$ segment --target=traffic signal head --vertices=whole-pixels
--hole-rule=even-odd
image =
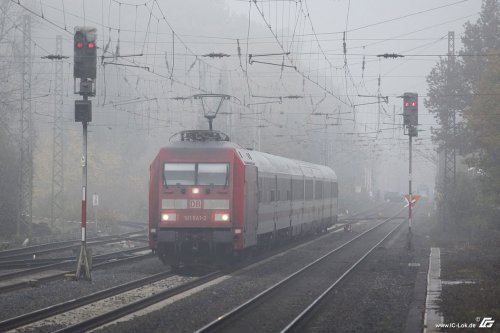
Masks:
[[[96,28],[86,27],[75,27],[74,42],[74,78],[87,79],[96,79],[96,65],[97,61],[96,42],[97,35]]]
[[[403,94],[403,111],[404,125],[414,127],[418,126],[418,93],[407,93],[409,92]]]
[[[75,122],[83,122],[87,123],[92,121],[92,105],[90,100],[75,100]]]

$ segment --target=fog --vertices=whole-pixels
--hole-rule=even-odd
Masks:
[[[93,119],[89,126],[89,143],[88,194],[100,194],[99,213],[105,220],[145,220],[147,216],[147,193],[149,164],[159,149],[178,131],[193,128],[208,128],[201,100],[192,96],[202,93],[228,94],[231,99],[223,101],[213,128],[225,132],[241,146],[301,160],[329,165],[337,172],[344,206],[350,200],[373,200],[387,191],[408,192],[408,137],[403,133],[401,95],[405,92],[418,92],[420,97],[418,138],[414,140],[413,180],[416,187],[423,184],[433,189],[436,175],[436,147],[431,140],[431,128],[438,126],[423,104],[427,91],[426,77],[441,57],[445,58],[448,51],[448,31],[455,31],[455,50],[461,49],[460,38],[465,22],[477,20],[481,1],[346,1],[260,1],[254,2],[231,0],[194,1],[54,1],[22,1],[21,5],[5,0],[2,4],[5,28],[10,27],[8,39],[21,45],[22,33],[17,25],[29,9],[32,22],[32,79],[31,104],[35,131],[33,157],[33,217],[46,217],[50,215],[52,173],[54,87],[54,61],[41,58],[55,52],[55,35],[62,35],[64,61],[63,124],[64,140],[64,218],[78,219],[80,212],[81,183],[82,125],[74,122],[74,100],[81,97],[74,94],[73,73],[73,35],[75,26],[94,26],[98,32],[97,94],[93,99]],[[3,121],[15,133],[18,106],[13,105]],[[4,49],[4,67],[20,66],[20,59]],[[20,79],[13,74],[2,90],[2,98],[8,95],[9,88],[19,87]],[[206,112],[217,110],[219,98],[203,99]],[[406,56],[399,58],[383,58],[376,55],[392,53]],[[8,140],[16,141],[14,134]]]

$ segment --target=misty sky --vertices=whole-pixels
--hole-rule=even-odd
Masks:
[[[481,4],[479,0],[458,1],[404,0],[363,1],[357,0],[257,1],[257,5],[252,2],[235,0],[137,1],[133,0],[77,1],[44,0],[21,3],[38,15],[32,37],[35,43],[34,56],[38,58],[53,52],[55,35],[60,33],[64,39],[64,54],[72,55],[73,26],[89,25],[98,28],[98,45],[112,62],[114,56],[144,54],[136,57],[116,58],[123,64],[134,65],[138,68],[116,68],[116,80],[122,75],[130,89],[135,89],[135,96],[124,96],[119,87],[110,87],[103,97],[103,82],[98,82],[97,105],[104,113],[110,104],[135,98],[142,100],[157,98],[154,104],[143,102],[142,109],[156,108],[160,117],[162,108],[177,108],[195,117],[200,107],[191,108],[187,103],[176,103],[172,98],[192,95],[200,77],[199,70],[205,70],[205,89],[221,89],[221,77],[225,83],[223,88],[239,98],[232,106],[234,112],[249,113],[258,107],[244,107],[236,104],[260,103],[262,99],[247,96],[243,67],[248,75],[253,95],[300,95],[304,98],[269,107],[284,113],[292,106],[307,109],[318,103],[317,112],[347,112],[346,119],[354,123],[352,131],[366,133],[359,141],[371,150],[382,188],[403,190],[406,176],[407,140],[401,129],[401,100],[396,97],[407,91],[420,93],[420,132],[415,147],[415,174],[419,183],[434,184],[435,165],[428,160],[435,156],[429,129],[434,123],[433,117],[426,113],[422,102],[427,90],[425,77],[441,56],[446,57],[449,31],[455,31],[456,51],[460,49],[460,39],[465,21],[476,21]],[[264,61],[297,67],[301,75],[291,68],[248,63],[247,54],[279,53],[284,50],[291,54],[286,58],[282,55],[259,58]],[[98,116],[92,126],[129,129],[130,119],[116,119],[100,124]],[[38,59],[39,66],[33,73],[37,80],[52,70]],[[171,117],[169,125],[189,126],[188,118],[176,119],[174,112],[164,116]],[[68,92],[72,91],[71,56],[65,68]],[[389,96],[389,103],[358,105],[377,101],[376,97],[361,97],[357,95],[376,96],[380,90],[380,96]],[[382,59],[375,56],[384,53],[403,54],[406,58]],[[42,95],[50,90],[50,85],[38,85],[33,95]],[[211,52],[228,54],[227,58],[202,57]],[[250,142],[256,138],[252,136],[246,144],[259,148],[260,143]],[[77,131],[77,127],[68,119],[67,129]],[[165,84],[171,76],[179,81],[174,84]],[[343,54],[344,31],[347,54]],[[41,117],[48,127],[52,127],[45,117]],[[239,40],[242,53],[236,52]],[[307,83],[302,74],[312,80]],[[67,93],[68,101],[75,97]],[[362,71],[363,57],[366,65]],[[220,69],[227,73],[221,76]],[[43,113],[43,104],[38,111]]]
[[[361,81],[363,54],[365,57],[364,84],[367,90],[360,94],[376,95],[378,88],[378,77],[381,77],[380,91],[382,96],[389,96],[390,104],[385,107],[390,111],[396,104],[396,113],[402,113],[400,99],[394,98],[405,92],[417,92],[421,98],[427,93],[427,86],[425,77],[441,56],[445,58],[448,48],[448,31],[455,31],[455,49],[457,53],[461,46],[460,38],[463,32],[463,26],[466,21],[475,22],[482,5],[480,0],[461,1],[427,0],[420,1],[402,0],[368,1],[333,0],[316,0],[306,2],[316,32],[326,54],[337,63],[342,63],[342,44],[343,32],[347,31],[346,40],[349,68],[356,79]],[[416,148],[424,154],[425,158],[417,153],[416,161],[417,165],[415,172],[418,179],[431,185],[433,181],[434,167],[427,158],[434,155],[430,139],[430,127],[435,124],[433,116],[428,114],[420,98],[419,121],[421,131],[417,140],[422,147]],[[392,182],[388,179],[394,174],[394,169],[405,166],[391,156],[389,161],[383,169],[388,188],[401,191],[399,176],[397,182]],[[242,15],[248,15],[249,11],[248,1],[228,1],[229,8]],[[377,105],[361,106],[358,112],[366,117],[366,122],[373,122],[377,113]],[[373,56],[386,53],[406,54],[406,58],[390,59],[383,59]],[[407,149],[407,137],[403,137],[402,150]],[[258,22],[256,10],[252,8],[253,17]],[[357,103],[370,102],[374,99],[366,98]]]

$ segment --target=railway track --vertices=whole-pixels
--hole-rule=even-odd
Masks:
[[[34,262],[38,259],[40,260],[47,259],[47,260],[51,259],[55,260],[60,259],[65,259],[57,257],[66,251],[76,251],[80,249],[80,244],[74,244],[76,245],[71,245],[59,247],[51,249],[40,250],[35,252],[23,253],[18,254],[1,258],[0,259],[0,269],[2,269],[1,264],[5,262],[14,261],[24,261],[29,262],[30,260]],[[144,235],[134,235],[129,237],[117,238],[113,238],[109,240],[101,240],[97,241],[87,242],[87,246],[91,247],[103,245],[107,246],[120,243],[126,241],[136,242],[147,243],[147,239],[144,239]]]
[[[5,269],[15,269],[29,267],[37,267],[33,270],[55,267],[57,267],[57,264],[65,264],[69,263],[76,262],[75,255],[70,257],[50,258],[28,259],[22,260],[4,261],[0,261],[0,270]],[[108,260],[120,258],[121,256],[140,251],[144,251],[149,250],[149,246],[134,248],[121,251],[117,251],[105,254],[95,255],[92,258],[93,262],[97,262],[97,263]],[[6,275],[0,275],[0,280],[3,279],[1,278]],[[29,268],[26,273],[30,272]]]
[[[91,303],[99,301],[109,297],[135,289],[173,276],[172,272],[168,271],[150,276],[111,288],[100,291],[81,298],[72,300],[31,312],[6,320],[0,322],[0,331],[14,330],[26,325],[49,318],[51,317]]]
[[[382,202],[361,211],[346,215],[339,219],[338,223],[351,223],[356,222],[362,220],[377,220],[381,219],[381,210],[389,206],[387,202]]]
[[[57,257],[62,254],[69,251],[76,251],[80,249],[80,244],[73,245],[70,245],[58,247],[50,249],[39,250],[35,252],[20,253],[0,258],[0,270],[5,269],[11,269],[19,267],[24,267],[37,266],[50,263],[55,263],[59,261],[72,260],[76,256],[66,257]],[[128,237],[114,237],[110,239],[95,241],[91,241],[87,243],[87,246],[109,245],[125,241],[144,242],[143,235],[133,235]],[[56,257],[44,258],[39,258],[49,254],[50,253],[55,253]]]
[[[334,249],[318,259],[275,284],[251,299],[222,315],[196,332],[265,332],[273,331],[290,332],[298,332],[323,298],[331,292],[354,269],[385,240],[393,234],[403,223],[399,222],[394,225],[390,223],[402,210],[398,214],[374,226],[342,245]],[[347,255],[344,259],[337,257],[341,250],[354,244],[359,246],[360,240],[369,246],[360,253],[356,253],[356,260]],[[276,311],[282,308],[287,308],[284,312]],[[345,268],[345,260],[350,262]]]
[[[143,288],[168,279],[175,276],[172,272],[167,271],[101,291],[89,295],[81,298],[72,300],[51,306],[0,322],[0,331],[4,332],[9,330],[16,331],[20,329],[35,329],[43,325],[43,320],[48,320],[53,324],[58,320],[53,318],[60,314],[67,315],[70,311],[90,304],[94,304],[120,295],[129,292],[136,290],[141,293]],[[141,309],[177,295],[213,280],[223,275],[221,271],[216,271],[191,280],[171,288],[159,291],[151,292],[151,296],[143,298],[115,308],[111,310],[107,307],[108,312],[58,330],[53,332],[85,332],[137,311]],[[120,302],[123,303],[123,296]]]
[[[219,271],[217,271],[205,275],[187,283],[185,283],[176,287],[159,292],[149,297],[146,297],[138,301],[133,302],[103,314],[56,331],[53,333],[76,333],[85,332],[109,323],[125,316],[136,312],[142,309],[175,296],[221,277],[225,274]]]
[[[183,284],[176,287],[161,291],[157,291],[154,295],[142,298],[138,301],[129,303],[125,305],[107,312],[79,322],[61,329],[56,332],[84,332],[96,328],[114,321],[127,315],[135,313],[153,304],[170,299],[179,294],[192,289],[196,287],[213,281],[224,276],[232,273],[217,271]],[[372,228],[361,235],[346,243],[340,247],[336,248],[333,252],[341,251],[339,250],[346,246],[373,230],[388,222],[390,218]],[[57,308],[64,309],[64,305],[57,305]],[[236,270],[240,269],[243,267],[238,267],[233,269]],[[318,259],[318,261],[322,261],[322,259]],[[0,322],[0,324],[0,330],[2,327]]]
[[[382,207],[387,206],[387,202],[380,202],[382,203],[375,204],[375,205],[358,212],[354,212],[353,214],[348,215],[343,219],[342,220],[348,219],[357,218],[361,215],[365,214],[369,212],[370,212],[368,216],[371,216],[376,213],[377,210]]]
[[[79,246],[81,241],[79,240],[72,240],[70,241],[65,241],[35,245],[27,247],[0,251],[0,261],[11,260],[18,258],[28,257],[32,257],[33,255],[37,255],[60,251],[74,248]],[[88,239],[88,245],[94,245],[104,244],[110,242],[126,240],[135,238],[140,239],[144,237],[144,232],[136,231],[132,232],[129,232],[116,235],[103,236]]]
[[[281,331],[282,333],[287,332],[303,332],[313,317],[321,310],[321,306],[325,305],[324,303],[327,298],[332,295],[333,290],[353,271],[378,247],[387,239],[394,234],[397,229],[403,225],[403,222],[397,225],[378,242],[372,247],[359,259],[353,264],[349,268],[312,302]]]
[[[16,271],[6,274],[0,275],[0,293],[30,287],[41,283],[64,278],[68,274],[74,273],[73,269],[76,265],[76,260],[74,257],[72,260],[59,262],[32,268]],[[92,268],[101,268],[133,261],[152,256],[149,252],[149,247],[143,247],[95,256],[93,258],[96,262]],[[147,254],[135,254],[133,253],[148,251]]]
[[[169,272],[165,272],[116,287],[112,288],[78,299],[73,300],[55,305],[20,316],[0,322],[0,331],[19,328],[32,323],[45,320],[58,314],[64,313],[82,306],[94,303],[109,297],[137,288],[145,286],[147,284],[174,276]],[[57,332],[84,332],[111,322],[122,317],[159,302],[173,297],[181,293],[231,273],[232,272],[213,272],[200,278],[160,292],[155,292],[155,294],[149,297],[145,297],[139,300],[94,317],[66,327]],[[235,271],[242,267],[235,267]],[[342,246],[347,246],[347,243]],[[363,214],[359,213],[358,216]]]

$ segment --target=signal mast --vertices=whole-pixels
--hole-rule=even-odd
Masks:
[[[88,98],[95,95],[96,89],[95,85],[97,57],[96,46],[97,32],[96,28],[90,27],[75,27],[74,42],[74,93],[83,96],[83,100],[75,100],[75,122],[82,122],[83,130],[83,144],[82,167],[83,180],[82,189],[81,224],[81,246],[76,273],[76,280],[82,276],[86,280],[91,280],[90,255],[87,251],[86,244],[86,213],[87,191],[87,125],[92,119],[92,106],[91,102]],[[79,85],[77,85],[77,79],[79,79]]]

